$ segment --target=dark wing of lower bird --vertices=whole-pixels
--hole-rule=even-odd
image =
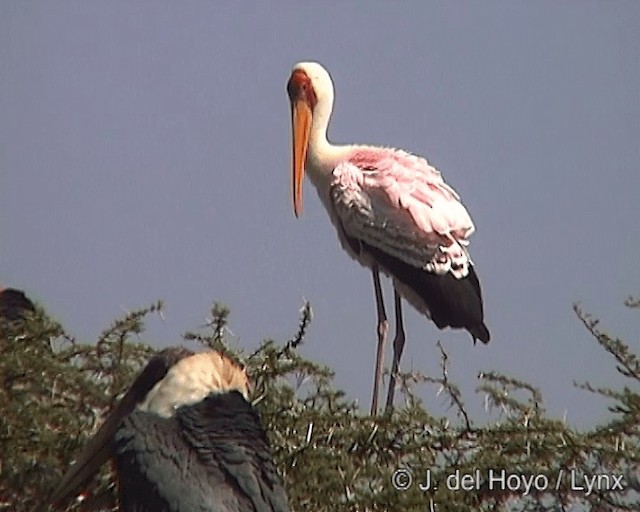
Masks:
[[[263,512],[288,512],[289,508],[281,479],[277,472],[268,441],[257,411],[237,391],[219,395],[211,395],[194,406],[180,408],[176,414],[182,426],[182,431],[189,444],[194,448],[205,469],[215,468],[212,474],[217,476],[220,470],[224,476],[224,486],[228,493],[236,497],[241,507],[237,510]]]
[[[200,403],[179,408],[174,417],[162,418],[153,414],[137,411],[133,413],[124,421],[117,434],[115,447],[118,470],[121,479],[119,483],[120,507],[122,512],[284,512],[289,510],[285,493],[275,467],[258,415],[238,392],[208,396]]]

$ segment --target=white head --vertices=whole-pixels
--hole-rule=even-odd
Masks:
[[[157,383],[146,396],[144,401],[137,406],[138,410],[152,412],[163,417],[171,417],[178,407],[198,403],[210,394],[226,393],[234,390],[239,391],[247,400],[249,382],[245,371],[224,355],[214,351],[194,354],[181,360],[171,367],[164,378]]]
[[[292,102],[297,99],[296,94],[301,92],[308,86],[313,93],[314,97],[314,104],[312,110],[315,115],[318,107],[332,106],[334,99],[334,88],[332,79],[329,73],[320,63],[314,62],[300,62],[293,67],[292,72],[287,88],[288,93]]]
[[[287,85],[287,91],[291,103],[293,146],[293,165],[292,174],[294,213],[297,217],[302,212],[302,185],[304,178],[304,167],[310,142],[315,146],[319,144],[327,144],[327,129],[334,101],[334,92],[332,79],[326,69],[320,64],[316,62],[302,62],[295,65]]]

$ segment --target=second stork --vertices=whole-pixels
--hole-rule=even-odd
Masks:
[[[257,412],[248,400],[248,381],[245,371],[226,357],[214,351],[195,354],[185,349],[169,348],[154,356],[63,478],[50,500],[63,507],[109,458],[115,462],[118,479],[119,511],[128,512],[288,512],[287,498],[273,460],[268,442]]]

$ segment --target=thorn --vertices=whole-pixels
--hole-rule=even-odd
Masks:
[[[308,426],[307,434],[306,439],[306,444],[309,445],[312,436],[313,428],[313,422],[310,422]]]

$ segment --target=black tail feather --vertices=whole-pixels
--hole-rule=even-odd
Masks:
[[[429,310],[431,318],[438,328],[442,329],[448,327],[466,329],[474,338],[486,343],[490,340],[490,333],[483,320],[483,309],[482,296],[479,281],[472,264],[469,268],[469,275],[459,280],[450,273],[439,275],[430,273],[423,269],[413,266],[370,245],[363,243],[363,249],[372,255],[386,271],[415,294],[424,307]]]

